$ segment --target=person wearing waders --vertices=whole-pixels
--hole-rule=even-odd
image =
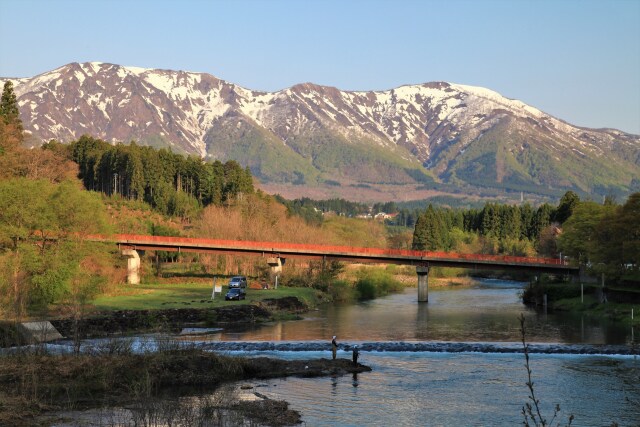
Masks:
[[[353,364],[354,366],[358,366],[358,360],[359,352],[358,345],[354,345],[353,350],[352,356]]]
[[[337,347],[336,336],[333,336],[331,344],[332,344],[332,355],[334,361],[336,358],[337,351]]]

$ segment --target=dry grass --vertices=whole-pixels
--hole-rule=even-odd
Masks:
[[[475,283],[473,279],[469,277],[447,277],[445,278],[429,278],[429,286],[437,287],[458,286],[462,287],[467,286],[471,286]]]
[[[209,206],[205,208],[199,220],[194,222],[194,235],[210,238],[240,240],[270,241],[279,242],[283,241],[299,243],[328,243],[325,234],[318,228],[306,224],[302,218],[294,216],[289,217],[285,207],[268,196],[258,194],[248,196],[230,206]]]

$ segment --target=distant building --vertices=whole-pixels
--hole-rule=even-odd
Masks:
[[[395,218],[398,214],[397,212],[395,213],[388,214],[384,212],[380,212],[376,214],[374,218],[377,220],[382,220],[391,219]]]

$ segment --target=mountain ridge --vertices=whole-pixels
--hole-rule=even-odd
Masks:
[[[67,142],[87,133],[108,141],[136,141],[210,159],[236,160],[245,165],[265,184],[289,185],[295,187],[326,187],[336,194],[365,186],[404,185],[409,189],[454,187],[475,193],[479,189],[498,191],[523,191],[542,194],[570,189],[589,194],[626,194],[640,187],[640,137],[613,129],[593,129],[571,125],[521,101],[507,98],[490,89],[445,82],[433,82],[402,86],[384,91],[347,91],[306,82],[273,92],[251,90],[204,73],[140,68],[94,62],[68,64],[32,78],[13,79],[23,122],[34,141],[54,139]]]

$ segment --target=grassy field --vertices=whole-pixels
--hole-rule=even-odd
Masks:
[[[223,285],[221,294],[216,293],[215,297],[212,301],[212,283],[189,283],[175,284],[149,283],[151,284],[127,285],[119,288],[116,295],[101,296],[92,301],[92,305],[98,310],[102,311],[115,310],[145,310],[183,308],[197,308],[216,307],[254,303],[269,298],[279,298],[294,296],[305,302],[310,306],[316,305],[318,301],[317,291],[310,288],[292,288],[280,287],[276,289],[247,289],[246,299],[241,301],[224,301],[224,295],[229,288]]]

